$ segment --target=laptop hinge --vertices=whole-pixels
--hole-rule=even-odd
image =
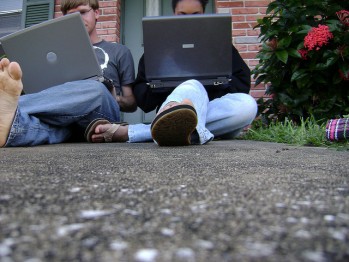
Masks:
[[[153,80],[149,83],[147,84],[150,85],[151,88],[157,88],[164,87],[164,83],[160,80]]]
[[[217,77],[217,78],[213,83],[213,85],[219,85],[227,83],[232,79],[228,79],[227,77]]]

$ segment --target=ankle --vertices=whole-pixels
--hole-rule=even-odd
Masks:
[[[128,133],[128,126],[120,126],[118,130],[113,134],[113,141],[118,142],[125,142],[129,140]]]

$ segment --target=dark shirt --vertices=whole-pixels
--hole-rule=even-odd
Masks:
[[[125,46],[118,43],[113,43],[103,40],[93,45],[94,47],[95,53],[102,70],[103,70],[103,76],[113,81],[113,84],[119,93],[120,89],[121,91],[122,86],[133,84],[135,75],[133,58],[129,49]]]
[[[232,46],[232,69],[231,80],[229,83],[216,86],[205,86],[210,100],[221,97],[229,93],[244,93],[248,94],[250,90],[251,82],[250,74],[250,70],[234,46]],[[134,94],[136,98],[137,104],[145,113],[149,112],[159,108],[166,99],[171,92],[172,91],[160,92],[154,92],[151,87],[147,83],[149,82],[146,77],[145,73],[144,54],[140,59],[138,67],[138,72],[136,80],[134,86]]]

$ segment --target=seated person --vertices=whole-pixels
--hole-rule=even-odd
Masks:
[[[215,137],[230,139],[236,137],[241,131],[245,127],[253,121],[257,112],[257,105],[255,99],[248,94],[250,90],[250,71],[234,46],[232,46],[232,56],[233,64],[231,80],[228,84],[223,84],[214,88],[204,87],[198,80],[188,80],[176,87],[172,92],[156,93],[152,91],[145,73],[144,56],[140,59],[136,81],[134,87],[134,92],[138,106],[145,112],[149,112],[155,109],[159,110],[151,125],[143,124],[127,125],[113,124],[102,119],[92,122],[86,131],[86,139],[91,142],[139,142],[154,141],[161,146],[177,146],[193,144],[206,144]],[[174,15],[203,14],[208,0],[172,0]]]
[[[95,48],[98,60],[101,65],[105,63],[105,57],[110,56],[104,72],[105,77],[112,80],[115,87],[120,90],[122,95],[117,96],[115,89],[109,90],[101,83],[95,80],[85,80],[70,82],[57,86],[51,87],[41,92],[20,96],[22,91],[22,71],[20,65],[5,58],[0,61],[0,147],[21,146],[31,146],[45,144],[61,143],[69,140],[76,130],[80,130],[81,137],[90,122],[97,118],[102,117],[112,122],[120,121],[120,111],[132,112],[137,109],[136,101],[131,87],[134,81],[134,70],[133,59],[129,49],[120,44],[107,42],[97,37],[96,24],[99,17],[99,5],[98,0],[61,0],[61,10],[64,15],[75,12],[80,12],[90,38],[91,42]],[[45,77],[39,75],[36,77]]]

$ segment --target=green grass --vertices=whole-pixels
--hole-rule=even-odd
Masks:
[[[259,120],[255,120],[251,127],[245,134],[241,136],[241,139],[248,140],[264,141],[269,142],[284,143],[288,144],[305,146],[326,147],[333,147],[339,149],[349,150],[349,141],[337,142],[333,142],[327,141],[325,136],[326,132],[326,123],[318,124],[313,118],[309,118],[304,121],[303,119],[299,125],[295,125],[292,121],[288,120],[284,122],[271,123],[269,126],[264,126],[260,124],[262,122]]]

